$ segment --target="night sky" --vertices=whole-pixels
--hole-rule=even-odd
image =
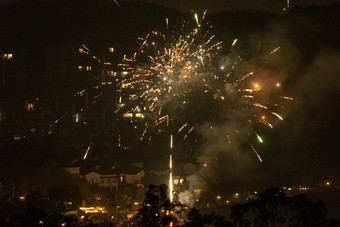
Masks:
[[[194,9],[194,10],[201,9],[208,9],[209,12],[213,12],[233,10],[258,10],[265,11],[280,12],[287,2],[284,0],[230,0],[135,0],[140,1],[153,2],[162,5],[166,6],[173,7],[182,11],[188,11]],[[316,4],[317,5],[323,5],[332,3],[339,2],[338,0],[290,0],[291,7],[295,7],[297,5],[303,6]],[[19,1],[17,0],[0,0],[0,4],[6,4]],[[130,0],[120,0],[120,2],[127,1],[132,1]]]
[[[265,11],[280,12],[287,2],[283,0],[255,0],[257,1],[251,0],[195,0],[197,1],[189,0],[144,0],[147,1],[154,2],[179,9],[183,11],[187,11],[193,9],[208,9],[209,12],[213,12],[233,10],[258,10]],[[291,0],[290,3],[291,7],[295,7],[297,5],[303,6],[315,4],[320,5],[338,2],[337,0],[325,0],[321,1],[315,0]]]

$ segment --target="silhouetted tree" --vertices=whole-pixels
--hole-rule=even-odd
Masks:
[[[178,222],[177,218],[175,216],[175,208],[181,206],[177,205],[171,204],[168,198],[168,187],[164,184],[159,186],[151,185],[149,186],[148,190],[145,194],[145,198],[143,202],[142,206],[138,211],[138,213],[134,220],[135,226],[146,226],[150,227],[163,226],[169,225],[171,221],[175,227]]]
[[[225,221],[225,217],[222,216],[214,213],[208,214],[201,214],[197,209],[193,208],[189,213],[188,217],[188,221],[186,222],[184,226],[187,227],[202,227],[206,226],[225,227],[232,226],[232,224],[226,220]]]
[[[313,202],[307,199],[306,195],[298,195],[291,198],[287,196],[278,188],[272,188],[260,194],[258,198],[250,201],[244,204],[238,204],[232,207],[231,219],[232,219],[235,226],[261,226],[265,227],[288,226],[327,226],[326,211],[324,204],[321,201]]]

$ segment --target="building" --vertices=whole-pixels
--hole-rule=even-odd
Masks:
[[[111,170],[102,170],[98,168],[95,170],[91,171],[85,175],[86,180],[91,184],[98,184],[99,187],[108,188],[112,190],[122,186],[129,185],[133,185],[139,187],[143,185],[142,182],[143,178],[145,175],[145,171],[141,169],[131,166],[124,168],[124,171],[120,170],[119,172],[113,169]],[[73,169],[72,170],[76,171],[77,170]],[[71,169],[67,168],[70,170],[71,172]]]
[[[118,175],[114,173],[108,173],[110,172],[104,173],[98,173],[98,171],[93,171],[85,175],[86,180],[90,182],[90,184],[96,184],[100,187],[107,188],[111,190],[115,190],[118,189]]]
[[[131,167],[129,170],[125,170],[125,171],[119,174],[121,183],[124,183],[130,185],[134,185],[138,186],[142,184],[142,180],[145,175],[145,172],[146,171]]]

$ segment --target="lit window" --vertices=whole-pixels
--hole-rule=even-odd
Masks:
[[[92,67],[90,66],[86,66],[86,71],[91,71]]]
[[[114,52],[114,48],[112,47],[110,47],[109,50],[110,53],[113,53]]]
[[[175,186],[176,185],[179,183],[177,179],[175,179],[174,182]]]
[[[4,54],[4,58],[8,59],[12,59],[13,58],[13,54]]]
[[[32,103],[28,103],[30,104],[27,104],[27,111],[30,111],[34,109],[34,105]]]
[[[107,74],[113,76],[114,75],[114,71],[107,71]]]
[[[78,70],[81,71],[83,67],[82,66],[78,66]]]
[[[78,123],[79,121],[79,114],[77,114],[79,113],[75,114],[75,122]]]

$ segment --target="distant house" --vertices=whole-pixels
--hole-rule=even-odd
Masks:
[[[111,169],[106,171],[97,168],[97,169],[90,172],[86,174],[85,175],[86,180],[91,184],[98,184],[99,187],[109,188],[112,190],[113,188],[117,189],[119,185],[134,185],[138,186],[142,184],[142,178],[143,178],[145,174],[144,170],[131,166],[132,167],[124,167],[126,168],[120,170],[119,173],[115,170]]]
[[[136,171],[130,172],[120,173],[120,177],[121,181],[123,181],[127,184],[129,184],[138,185],[142,183],[142,179],[145,175],[145,174],[144,170],[138,170],[140,171]]]
[[[102,187],[111,189],[111,190],[119,188],[118,187],[118,182],[117,177],[118,179],[118,175],[114,173],[100,173],[92,171],[92,172],[89,173],[85,175],[86,180],[90,182],[90,184],[98,184],[99,187]]]

